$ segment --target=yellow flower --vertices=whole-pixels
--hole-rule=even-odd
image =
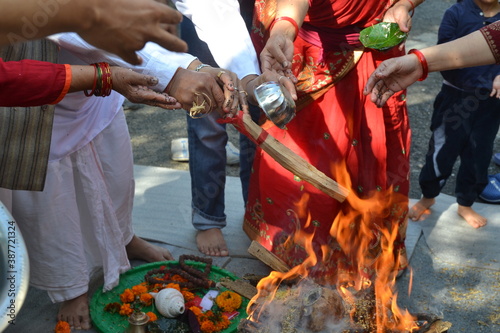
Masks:
[[[240,307],[242,302],[242,299],[240,295],[231,291],[224,291],[217,296],[215,301],[217,305],[222,311],[226,312],[230,312],[234,311]]]

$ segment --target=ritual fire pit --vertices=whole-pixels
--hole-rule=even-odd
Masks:
[[[267,279],[275,281],[267,284],[263,288],[259,283],[259,293],[253,297],[247,309],[248,317],[241,320],[238,326],[238,333],[314,333],[319,332],[326,333],[446,333],[452,324],[445,321],[432,314],[411,314],[398,308],[394,299],[381,304],[380,298],[376,298],[374,286],[368,281],[364,282],[366,286],[357,291],[351,286],[323,286],[315,282],[310,278],[295,274],[273,272],[269,277],[265,277],[262,281]],[[265,263],[282,271],[287,271],[287,266],[270,252],[252,242],[249,252]]]

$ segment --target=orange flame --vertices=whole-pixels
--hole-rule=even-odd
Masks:
[[[390,210],[399,202],[407,199],[390,190],[384,191],[378,191],[369,198],[359,198],[353,190],[349,195],[339,214],[335,217],[330,230],[330,234],[338,243],[345,254],[350,260],[352,269],[348,271],[338,271],[335,277],[328,277],[321,281],[334,285],[346,303],[354,306],[356,295],[350,290],[359,291],[373,286],[375,294],[376,332],[381,333],[390,330],[397,332],[412,332],[420,328],[416,324],[416,318],[406,310],[401,310],[397,304],[397,294],[395,290],[396,277],[399,265],[399,258],[396,254],[394,243],[397,238],[399,230],[398,220],[408,211],[398,212],[399,218],[392,218],[394,212]],[[304,278],[308,276],[310,268],[329,260],[331,250],[325,245],[321,247],[323,255],[319,260],[313,248],[314,233],[303,232],[308,228],[297,228],[296,232],[286,241],[294,244],[298,244],[306,249],[308,256],[301,264],[294,267],[286,273],[273,272],[267,277],[261,280],[257,287],[258,293],[249,304],[247,310],[250,320],[258,321],[260,314],[252,313],[253,306],[264,299],[266,304],[259,304],[261,311],[272,302],[280,285],[283,280],[299,276]],[[306,227],[312,223],[310,215],[307,210],[308,195],[306,193],[296,205],[301,216],[307,216]]]

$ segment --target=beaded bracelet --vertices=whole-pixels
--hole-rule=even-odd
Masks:
[[[104,97],[109,96],[112,90],[112,82],[110,64],[103,62],[98,63],[91,64],[94,66],[94,80],[93,87],[90,93],[86,90],[84,92],[87,97],[93,96],[99,96]]]
[[[284,20],[289,22],[293,25],[295,29],[294,40],[296,39],[298,34],[299,28],[297,23],[293,18],[285,16],[280,17],[276,18],[275,18],[273,22],[271,24],[269,28],[269,31],[271,31],[274,25],[279,21]]]
[[[412,49],[407,53],[410,54],[415,54],[417,57],[422,67],[423,72],[422,76],[418,79],[418,81],[422,81],[426,79],[428,75],[428,65],[425,57],[422,52],[416,49]]]

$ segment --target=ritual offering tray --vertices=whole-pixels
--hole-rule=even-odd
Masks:
[[[90,307],[90,314],[95,330],[104,333],[122,333],[131,328],[131,319],[140,314],[146,319],[147,324],[143,324],[144,332],[157,333],[186,333],[190,332],[203,333],[214,333],[218,332],[227,333],[236,332],[240,320],[246,317],[246,309],[249,299],[242,296],[221,286],[218,281],[235,281],[239,278],[223,269],[212,265],[212,259],[192,256],[181,256],[178,261],[171,261],[151,263],[136,267],[121,275],[119,285],[110,291],[104,293],[101,288],[92,296]]]

